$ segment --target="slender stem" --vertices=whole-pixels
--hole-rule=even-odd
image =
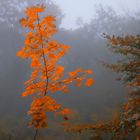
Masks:
[[[42,50],[43,54],[42,55],[45,67],[46,81],[46,88],[44,94],[45,97],[47,93],[48,81],[49,83],[48,71],[46,62],[44,50]],[[37,140],[37,136],[38,136],[39,129],[36,129],[35,134],[33,140]],[[44,48],[43,39],[42,35],[40,33],[40,36],[42,43],[41,45],[42,49]],[[39,15],[37,19],[39,30],[42,30],[40,28]]]
[[[37,140],[38,131],[40,130],[36,129],[35,134],[33,140]]]
[[[44,93],[44,97],[47,93],[47,89],[49,80],[47,66],[45,56],[44,50],[41,52],[43,52],[43,56],[42,54],[45,67],[46,79],[46,88]],[[42,46],[41,44],[42,50],[44,48],[43,39],[42,35],[40,33],[40,35],[42,42]],[[37,17],[39,18],[37,18],[39,30],[41,31],[40,27],[39,16]]]

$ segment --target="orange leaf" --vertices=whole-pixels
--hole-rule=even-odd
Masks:
[[[64,115],[72,113],[71,112],[71,110],[67,108],[66,108],[62,110],[57,114],[59,114]]]
[[[140,127],[140,119],[138,122],[137,120],[136,126]]]
[[[93,84],[94,80],[92,78],[88,78],[90,79],[87,79],[85,85],[89,87],[90,86]]]

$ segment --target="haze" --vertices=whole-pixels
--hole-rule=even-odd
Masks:
[[[96,11],[98,8],[98,7],[102,5],[104,7],[112,7],[118,15],[119,14],[127,14],[132,15],[140,9],[140,1],[138,0],[53,0],[62,10],[65,16],[62,23],[61,27],[63,27],[69,29],[74,29],[78,26],[76,24],[76,20],[78,17],[82,18],[84,23],[89,23],[91,19],[95,17],[96,15]]]
[[[47,0],[47,8],[45,15],[48,14],[56,16],[57,21],[56,22],[58,29],[58,33],[53,37],[60,43],[72,46],[69,52],[58,64],[64,64],[66,72],[74,70],[77,68],[90,69],[94,71],[94,77],[95,82],[93,86],[88,89],[84,86],[77,90],[70,85],[70,92],[65,94],[58,93],[54,94],[54,98],[65,107],[68,107],[74,110],[76,117],[72,118],[72,121],[78,123],[89,123],[95,121],[95,113],[98,120],[109,120],[112,116],[113,111],[118,111],[121,105],[126,101],[127,95],[127,90],[123,83],[116,80],[119,75],[104,67],[101,62],[104,61],[107,63],[113,63],[121,59],[122,55],[116,55],[110,51],[107,45],[107,39],[103,38],[103,33],[111,35],[118,35],[120,36],[130,34],[135,35],[140,34],[140,0],[51,0]],[[0,90],[1,88],[0,97],[0,140],[6,140],[1,138],[4,131],[6,135],[12,134],[16,136],[16,140],[26,140],[32,137],[34,132],[32,129],[27,129],[27,123],[29,119],[26,113],[28,110],[30,103],[30,97],[22,98],[21,94],[24,90],[24,83],[29,77],[31,70],[28,64],[29,61],[24,61],[19,58],[17,58],[16,53],[24,44],[24,34],[27,29],[20,27],[18,20],[24,16],[24,7],[34,5],[39,2],[45,2],[46,0],[0,0],[0,74]],[[65,139],[63,130],[60,130],[60,121],[58,124],[54,124],[51,129],[44,130],[48,137],[45,139],[58,140],[68,140]],[[54,119],[50,119],[48,125],[55,123]]]

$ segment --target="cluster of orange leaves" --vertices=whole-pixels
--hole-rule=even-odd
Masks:
[[[45,11],[45,7],[42,5],[38,6],[34,6],[26,8],[25,13],[26,16],[20,20],[22,26],[27,28],[28,30],[25,36],[24,46],[17,52],[17,56],[26,59],[31,59],[30,66],[32,70],[30,78],[25,83],[26,87],[25,88],[26,90],[22,94],[23,97],[30,95],[32,96],[32,102],[28,113],[32,118],[30,125],[36,128],[42,128],[47,126],[47,113],[52,112],[55,114],[60,114],[65,116],[71,112],[69,108],[64,108],[53,99],[50,95],[51,94],[58,91],[67,92],[69,84],[75,82],[77,86],[81,86],[83,80],[86,78],[85,86],[90,86],[94,83],[92,78],[87,78],[89,74],[93,74],[91,70],[84,70],[79,68],[74,71],[68,73],[67,78],[63,78],[64,72],[64,66],[57,65],[58,60],[62,57],[68,52],[70,47],[63,44],[61,44],[56,41],[51,39],[51,38],[57,31],[55,23],[55,17],[48,15],[42,18],[41,19],[40,13]]]

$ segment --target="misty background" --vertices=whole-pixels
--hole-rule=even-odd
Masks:
[[[105,120],[109,119],[114,111],[118,111],[120,107],[127,99],[127,90],[121,82],[116,80],[118,75],[103,66],[101,62],[104,61],[108,63],[112,63],[115,62],[123,56],[115,55],[108,49],[107,40],[103,37],[103,33],[111,35],[123,35],[130,34],[135,35],[140,34],[140,0],[124,0],[123,2],[119,0],[97,0],[99,1],[88,0],[84,1],[76,0],[67,1],[61,0],[47,0],[49,1],[42,0],[34,2],[33,0],[26,0],[22,1],[18,0],[0,0],[0,73],[0,120],[0,129],[3,127],[6,131],[15,133],[18,129],[20,135],[24,134],[29,118],[26,113],[29,107],[30,99],[21,97],[21,94],[24,90],[23,82],[27,80],[30,73],[30,69],[27,62],[16,57],[16,53],[23,45],[25,29],[20,26],[18,20],[24,16],[24,8],[30,5],[34,5],[40,3],[47,3],[46,14],[50,14],[56,16],[57,21],[56,22],[58,28],[58,32],[54,38],[59,42],[71,46],[70,52],[58,63],[66,65],[65,66],[66,71],[70,71],[80,67],[80,68],[91,69],[94,71],[94,77],[95,82],[93,86],[89,88],[83,86],[78,89],[70,87],[70,93],[56,93],[53,97],[64,106],[73,109],[76,117],[71,118],[73,122],[86,123],[90,123],[95,120],[95,115],[97,113],[98,119]],[[58,137],[60,135],[59,130],[53,130],[54,137]],[[30,129],[27,129],[26,133],[28,134]],[[52,135],[51,129],[48,133]],[[52,120],[53,124],[56,120]]]

